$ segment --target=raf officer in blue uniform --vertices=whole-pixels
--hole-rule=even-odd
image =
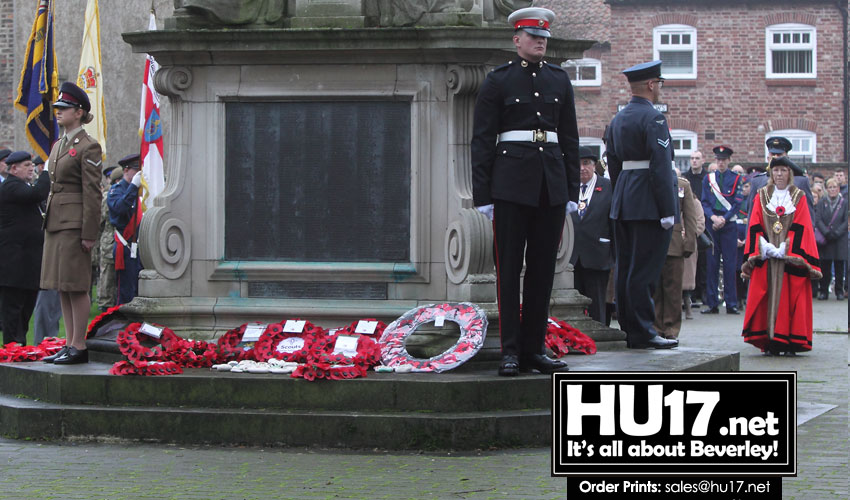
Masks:
[[[666,118],[652,106],[658,101],[663,83],[661,76],[661,60],[640,64],[623,71],[629,83],[632,97],[627,106],[616,115],[609,126],[606,141],[610,176],[614,188],[610,216],[615,222],[615,244],[617,260],[616,277],[616,295],[618,319],[621,329],[627,333],[627,347],[637,349],[655,348],[659,349],[677,347],[678,340],[661,338],[655,328],[655,309],[652,297],[665,261],[672,234],[672,228],[679,215],[675,175],[672,169],[673,149]]]
[[[473,194],[474,206],[493,221],[502,358],[498,373],[502,376],[515,376],[521,371],[536,370],[545,374],[567,369],[567,364],[545,357],[543,351],[556,258],[568,206],[574,211],[577,207],[579,176],[578,134],[572,86],[566,73],[560,66],[544,62],[550,23],[555,19],[552,11],[540,8],[526,8],[513,12],[508,19],[515,29],[513,40],[518,56],[507,64],[498,67],[488,74],[480,89],[475,107],[471,147]],[[520,320],[520,278],[524,259],[526,264],[523,286],[522,315]]]
[[[737,266],[737,219],[743,199],[742,189],[744,178],[728,168],[733,150],[727,146],[723,145],[713,148],[718,168],[716,172],[709,173],[704,180],[701,198],[706,221],[706,226],[715,244],[714,248],[709,251],[707,265],[706,294],[705,309],[700,312],[704,314],[719,314],[718,274],[722,255],[723,266],[724,296],[727,314],[739,314],[735,281]]]
[[[114,251],[117,287],[117,304],[129,303],[138,294],[138,279],[139,273],[142,268],[138,253],[138,230],[142,214],[139,205],[139,189],[141,185],[140,154],[131,154],[121,159],[118,163],[123,169],[123,176],[120,181],[113,185],[108,192],[107,201],[110,222],[114,227],[115,242]]]

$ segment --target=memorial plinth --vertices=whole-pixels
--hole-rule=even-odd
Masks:
[[[349,324],[353,319],[373,317],[389,322],[418,305],[451,301],[480,303],[492,318],[483,356],[499,351],[491,224],[472,207],[469,147],[475,95],[487,71],[515,56],[509,28],[469,26],[293,29],[264,26],[247,29],[215,26],[204,29],[177,29],[123,34],[135,52],[152,54],[161,66],[155,77],[156,90],[170,99],[171,135],[165,139],[166,187],[144,216],[139,237],[143,264],[139,295],[124,311],[169,326],[182,336],[209,336],[248,321],[273,321],[300,316],[325,327]],[[569,263],[573,229],[567,224],[558,260],[552,311],[562,317],[579,316],[585,302],[573,289]],[[547,53],[550,63],[578,57],[591,42],[550,39]],[[619,338],[617,334],[597,328],[600,340]],[[284,18],[279,22],[290,27],[296,17]],[[591,321],[582,330],[595,331]]]

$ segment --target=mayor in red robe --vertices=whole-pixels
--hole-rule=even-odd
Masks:
[[[772,159],[768,169],[769,181],[755,196],[752,212],[749,220],[742,273],[750,282],[742,335],[745,341],[759,348],[767,355],[791,354],[812,349],[812,280],[822,277],[818,259],[818,251],[805,194],[791,182],[793,171],[800,168],[785,157]]]

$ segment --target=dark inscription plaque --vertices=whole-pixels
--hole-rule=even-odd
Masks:
[[[317,102],[226,103],[225,232],[225,259],[253,261],[356,262],[410,262],[410,103],[401,101]]]

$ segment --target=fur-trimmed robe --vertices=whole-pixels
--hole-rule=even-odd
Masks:
[[[742,273],[750,282],[742,335],[746,341],[765,351],[795,352],[811,350],[813,322],[812,313],[812,289],[811,280],[822,278],[818,257],[818,252],[808,207],[804,193],[792,184],[788,188],[795,211],[780,216],[767,208],[775,188],[772,183],[758,190],[749,221]],[[783,241],[786,245],[784,259],[769,258],[762,261],[761,254],[760,235],[778,248]]]

